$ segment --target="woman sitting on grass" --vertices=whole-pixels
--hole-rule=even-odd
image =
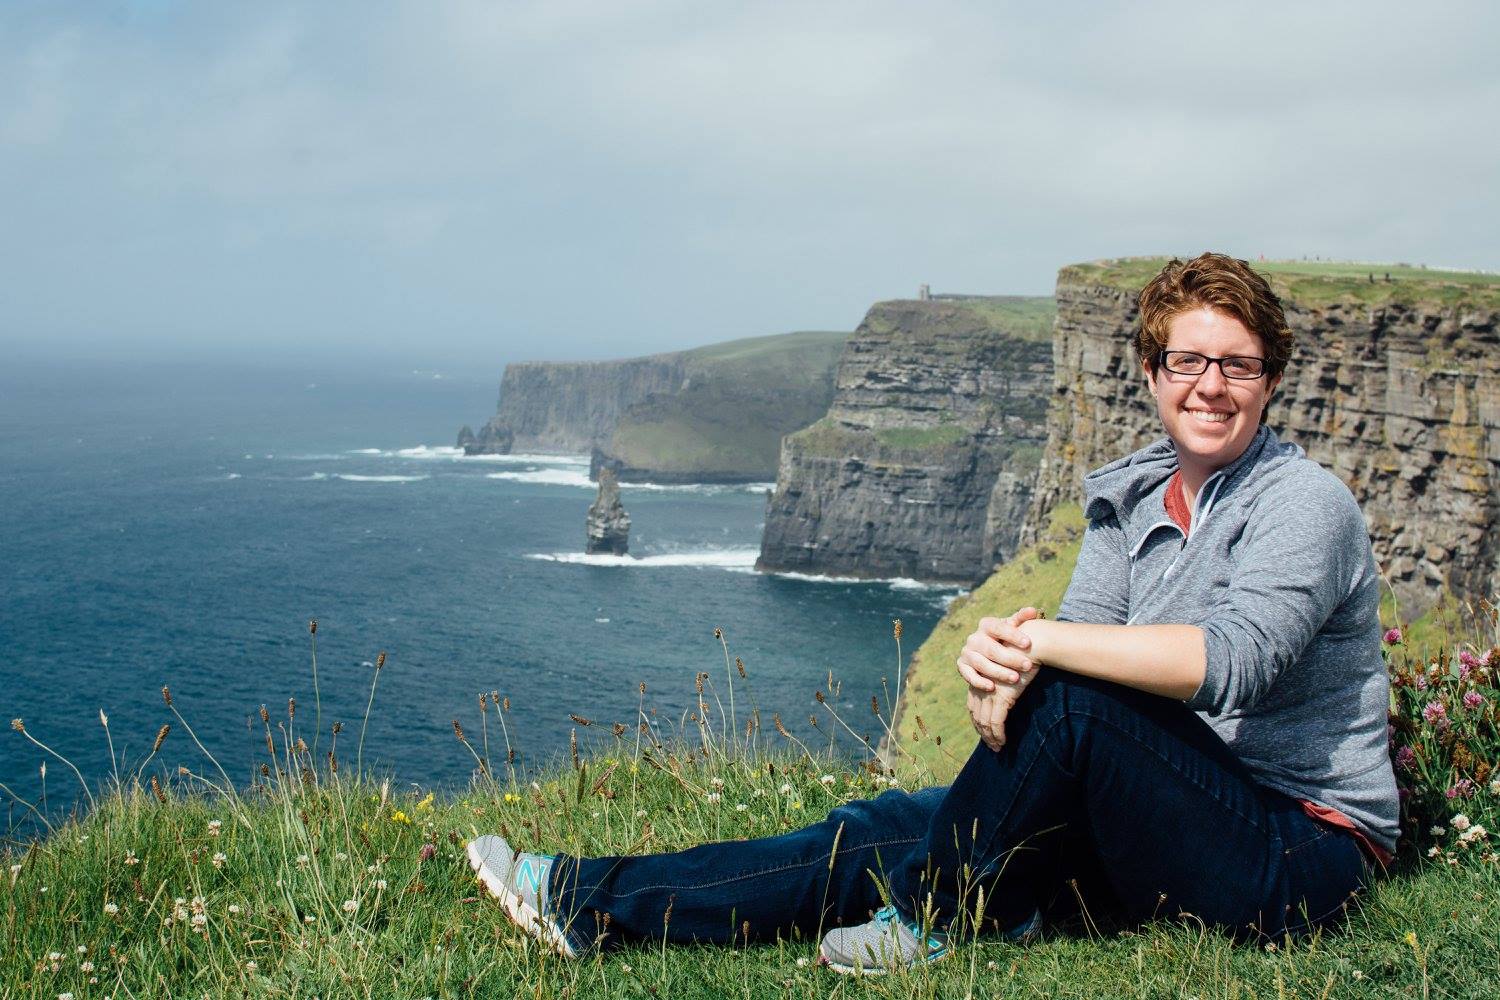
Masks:
[[[981,897],[983,923],[1018,941],[1039,930],[1042,911],[1070,875],[1093,873],[1109,908],[1129,920],[1188,913],[1234,933],[1272,938],[1303,932],[1337,915],[1396,847],[1397,791],[1387,746],[1388,683],[1380,650],[1377,573],[1362,515],[1345,485],[1261,423],[1293,347],[1281,306],[1266,281],[1242,261],[1207,252],[1186,263],[1173,260],[1142,290],[1135,348],[1167,437],[1089,474],[1085,481],[1087,533],[1057,621],[1043,620],[1033,608],[981,621],[958,661],[979,743],[953,785],[847,803],[813,826],[779,836],[649,856],[590,858],[515,854],[499,836],[477,837],[467,852],[483,883],[522,926],[566,956],[630,941],[745,942],[821,932],[820,961],[839,971],[885,971],[942,957],[950,934],[971,927]]]

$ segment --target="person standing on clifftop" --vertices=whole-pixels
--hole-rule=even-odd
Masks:
[[[1057,621],[1043,619],[1033,607],[981,621],[958,660],[979,742],[953,785],[844,804],[812,826],[773,838],[710,844],[671,854],[590,859],[517,853],[499,836],[478,837],[467,850],[482,883],[528,931],[569,957],[630,941],[745,942],[823,930],[819,960],[840,972],[881,972],[943,957],[951,929],[970,927],[980,897],[985,926],[1020,941],[1040,930],[1043,910],[1072,875],[1093,875],[1090,902],[1133,920],[1185,913],[1249,938],[1302,933],[1337,917],[1393,852],[1399,832],[1397,791],[1386,738],[1387,678],[1380,652],[1377,572],[1361,512],[1344,484],[1266,427],[1263,419],[1291,355],[1292,340],[1280,303],[1265,280],[1243,261],[1207,252],[1187,262],[1173,260],[1142,290],[1135,348],[1166,437],[1086,476],[1087,533]]]

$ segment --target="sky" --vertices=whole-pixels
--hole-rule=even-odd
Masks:
[[[481,2],[346,3],[0,2],[0,354],[96,357],[379,358],[498,371],[505,360],[619,357],[798,329],[853,329],[872,301],[914,296],[920,282],[939,292],[1050,294],[1060,265],[1102,257],[1220,250],[1251,258],[1315,256],[1499,269],[1500,85],[1500,10],[1484,3],[1132,4],[940,3]]]

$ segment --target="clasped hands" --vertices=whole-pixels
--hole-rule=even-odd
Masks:
[[[999,751],[1006,742],[1005,723],[1009,712],[1036,674],[1037,666],[1030,654],[1031,640],[1020,627],[1023,622],[1043,617],[1035,607],[1025,607],[1006,618],[987,617],[980,620],[977,630],[969,636],[957,661],[958,670],[968,686],[967,704],[972,723],[982,741],[990,750]]]

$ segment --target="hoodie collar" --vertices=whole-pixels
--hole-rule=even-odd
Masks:
[[[1158,492],[1179,466],[1175,445],[1165,437],[1134,453],[1089,473],[1084,479],[1085,515],[1090,521],[1112,513],[1127,535],[1127,543],[1133,551],[1139,541],[1158,524],[1169,523],[1159,505],[1142,507],[1142,501]],[[1242,454],[1228,465],[1215,472],[1204,485],[1195,504],[1194,523],[1203,515],[1204,496],[1212,489],[1215,499],[1242,478],[1268,448],[1274,448],[1278,438],[1269,428],[1262,424]]]

